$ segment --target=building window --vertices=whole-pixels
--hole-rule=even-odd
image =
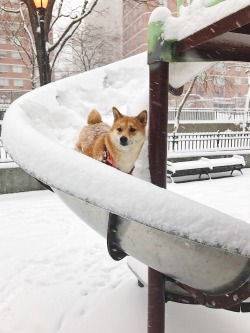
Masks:
[[[3,50],[0,50],[0,58],[7,58],[7,52]]]
[[[6,65],[0,65],[0,73],[7,73],[8,71],[8,66]]]
[[[0,78],[0,87],[4,87],[9,86],[9,80],[4,78]]]
[[[241,85],[242,83],[242,82],[241,78],[237,77],[235,79],[235,85]]]
[[[19,25],[15,23],[10,23],[9,26],[10,30],[13,31],[17,32],[19,28]]]
[[[12,58],[15,59],[21,59],[20,53],[16,51],[13,51],[12,54]]]
[[[14,45],[20,46],[21,44],[20,40],[16,37],[12,37],[11,40],[11,44]]]
[[[14,87],[23,87],[23,80],[21,79],[14,79],[13,81]]]
[[[219,72],[220,73],[226,73],[227,71],[227,67],[225,63],[223,62],[218,62],[214,67],[215,71]]]
[[[6,44],[6,38],[2,36],[0,36],[0,44]]]
[[[222,98],[223,97],[223,93],[218,91],[215,91],[214,95],[215,93],[215,97],[219,97]]]
[[[206,79],[206,75],[204,72],[200,74],[197,76],[197,83],[202,84],[204,84]]]
[[[214,85],[219,86],[225,86],[225,78],[223,77],[214,77],[213,81],[214,83]]]
[[[167,3],[169,2],[166,0],[159,0],[159,5],[162,6],[166,7],[169,5]]]
[[[15,73],[22,73],[23,71],[23,67],[22,66],[14,65],[12,67],[12,71]]]

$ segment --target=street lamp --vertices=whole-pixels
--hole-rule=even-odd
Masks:
[[[41,73],[42,75],[40,81],[41,85],[45,85],[45,84],[49,83],[47,65],[47,57],[46,44],[45,35],[44,24],[45,12],[48,4],[48,0],[33,0],[35,6],[37,10],[39,20],[39,24],[40,30],[39,29],[40,37],[40,42],[42,54],[42,64]]]

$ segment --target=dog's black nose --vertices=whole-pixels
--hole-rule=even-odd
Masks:
[[[128,141],[127,137],[123,136],[120,138],[120,144],[124,146],[128,145]]]

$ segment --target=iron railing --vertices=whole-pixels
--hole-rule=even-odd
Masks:
[[[199,109],[191,108],[189,109],[184,109],[181,111],[180,120],[182,122],[223,122],[244,122],[242,121],[250,122],[250,111],[245,112],[244,109],[236,109],[231,111],[227,110],[209,108]],[[168,112],[168,119],[170,123],[174,123],[177,112],[177,109],[170,109]]]
[[[173,134],[175,133],[168,134],[168,152],[195,152],[226,151],[246,150],[250,150],[250,132],[221,132],[216,132],[204,133],[183,133]],[[10,162],[12,161],[5,150],[0,139],[0,162]]]
[[[250,149],[250,132],[221,132],[217,132],[209,133],[179,133],[175,134],[175,133],[168,134],[168,151],[172,152],[191,151],[209,151],[242,150],[246,150]]]

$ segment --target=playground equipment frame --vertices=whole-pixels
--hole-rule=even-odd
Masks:
[[[183,87],[173,87],[168,84],[170,62],[223,61],[240,61],[249,62],[250,56],[250,5],[202,29],[179,41],[175,41],[171,40],[167,41],[162,38],[163,22],[154,22],[149,25],[149,38],[148,61],[150,73],[150,89],[149,94],[150,98],[149,141],[149,162],[151,178],[152,183],[161,187],[166,187],[166,155],[168,106],[168,93],[179,95],[183,92]],[[149,268],[148,273],[148,333],[165,333],[165,280],[161,273]],[[196,290],[182,285],[197,302],[204,305],[207,302],[206,297]],[[243,294],[250,294],[249,282],[245,284]],[[222,308],[228,306],[225,301],[225,297],[222,297],[220,304]],[[211,1],[211,5],[215,5],[222,1]],[[177,6],[181,5],[183,1],[179,1]],[[215,302],[214,297],[210,303]],[[217,298],[216,302],[220,302]]]

